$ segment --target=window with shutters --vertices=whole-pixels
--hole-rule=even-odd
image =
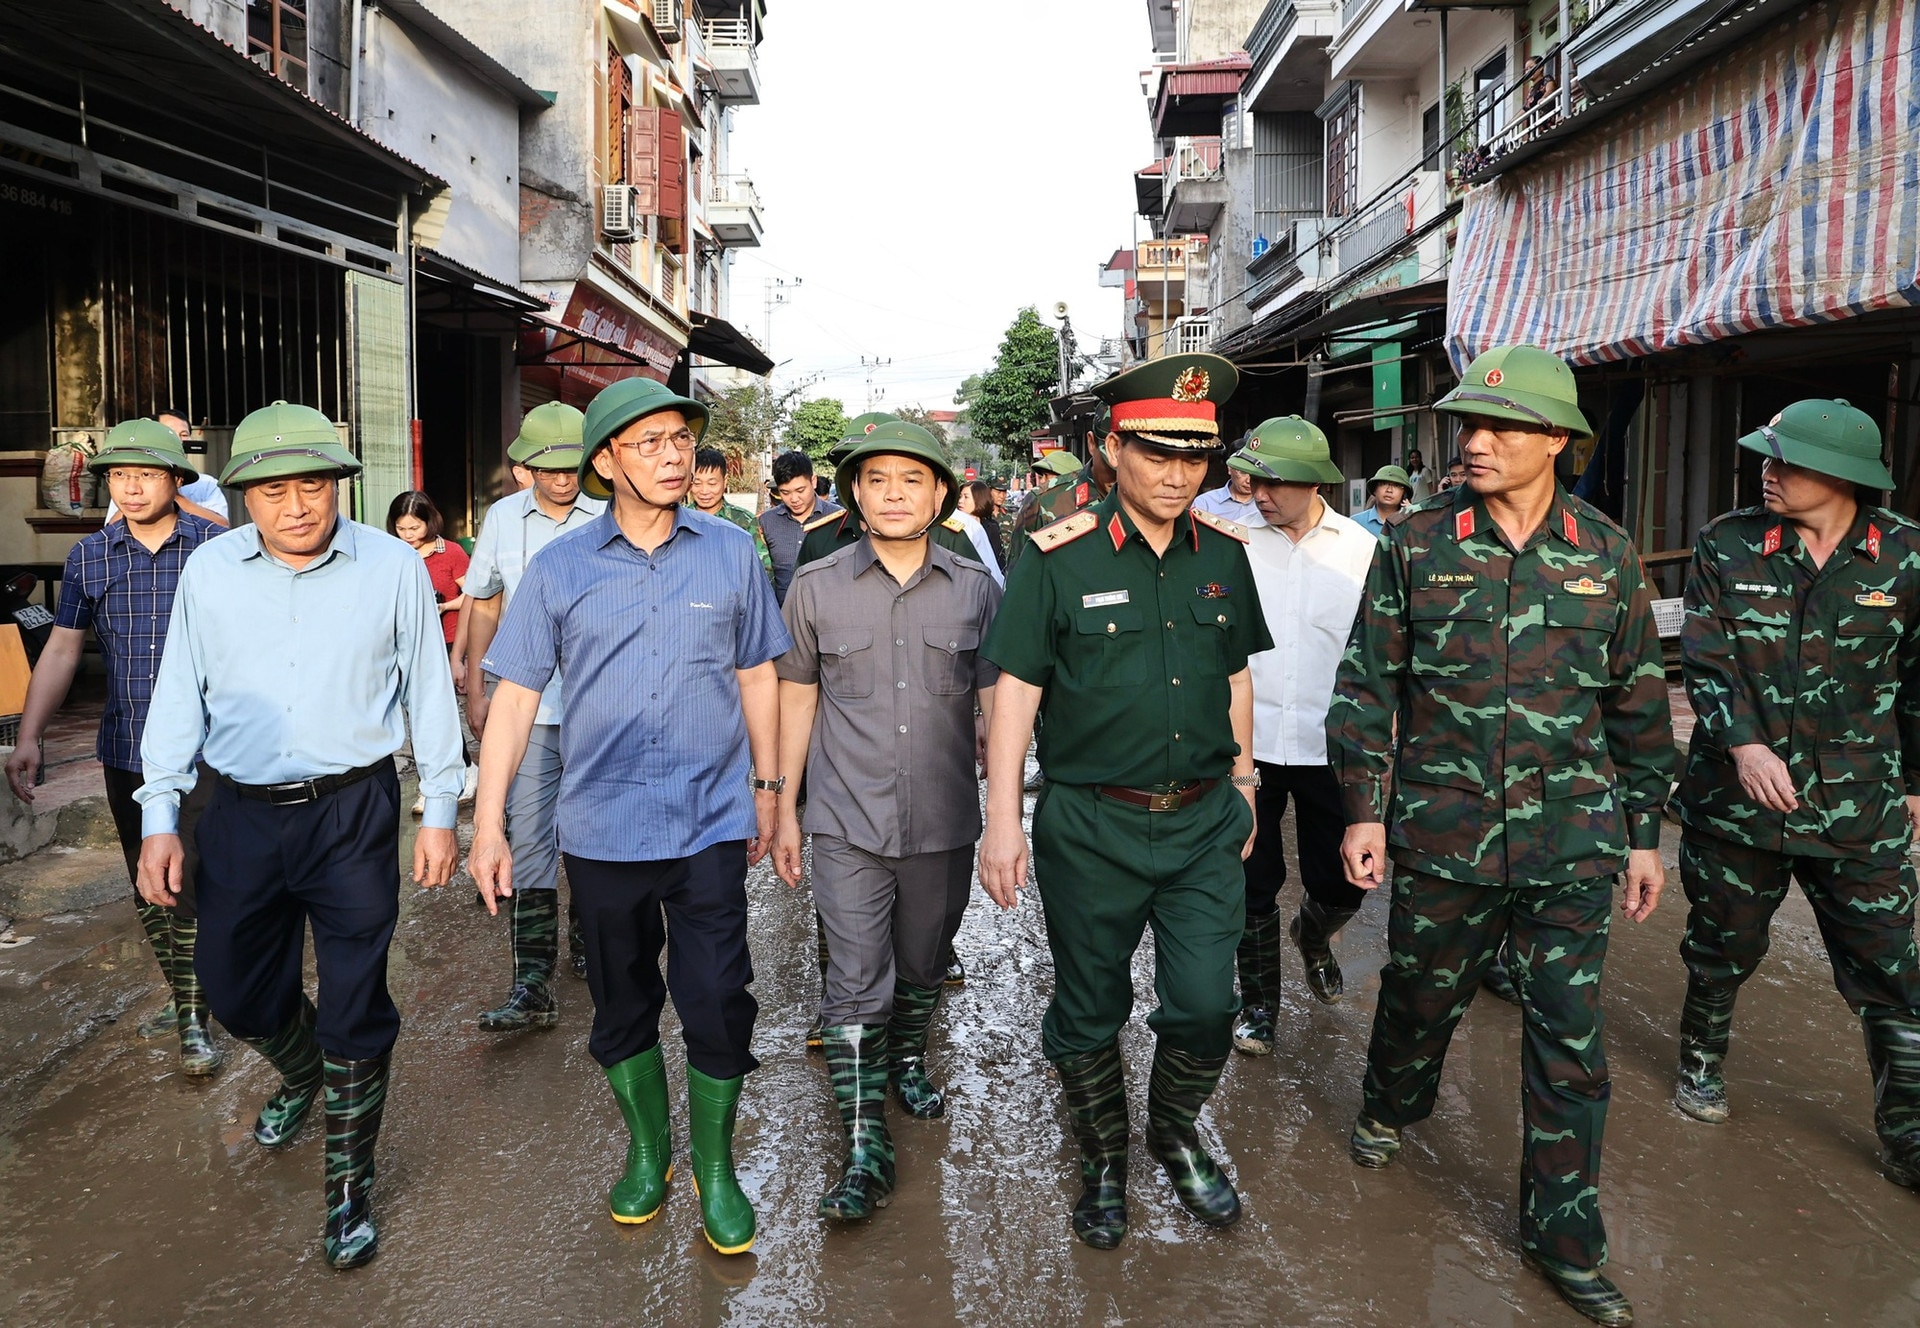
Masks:
[[[250,59],[304,92],[308,87],[308,0],[247,0],[247,53]]]
[[[1318,114],[1325,123],[1325,143],[1326,216],[1347,217],[1357,206],[1360,143],[1359,112],[1360,89],[1357,84],[1349,82],[1320,108]]]
[[[630,118],[634,97],[630,71],[617,49],[608,45],[606,84],[608,102],[607,107],[606,160],[602,179],[607,183],[631,182],[627,164],[630,157]]]

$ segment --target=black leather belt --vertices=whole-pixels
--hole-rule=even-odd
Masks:
[[[1218,784],[1218,779],[1207,779],[1177,785],[1162,791],[1136,789],[1122,786],[1096,785],[1095,790],[1099,795],[1127,804],[1142,807],[1151,812],[1163,812],[1179,810],[1195,802]]]
[[[255,785],[240,783],[223,774],[218,778],[242,797],[265,802],[277,806],[291,806],[309,803],[365,780],[392,766],[391,757],[369,765],[340,773],[303,780],[267,785]]]

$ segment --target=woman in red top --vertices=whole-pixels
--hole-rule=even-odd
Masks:
[[[429,575],[441,619],[447,650],[452,650],[459,613],[466,602],[463,586],[469,565],[469,556],[459,544],[442,539],[443,520],[431,498],[422,491],[409,491],[399,494],[390,505],[386,525],[388,532],[412,545],[421,556]],[[477,785],[477,768],[469,759],[461,802],[471,802]],[[413,814],[424,815],[424,797],[415,799]]]

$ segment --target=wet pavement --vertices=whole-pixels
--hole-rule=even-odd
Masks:
[[[676,1183],[660,1220],[635,1228],[608,1220],[604,1194],[625,1152],[618,1111],[584,1045],[590,1012],[584,985],[559,978],[560,1028],[503,1039],[475,1031],[473,1017],[504,993],[505,925],[476,908],[464,880],[429,895],[405,885],[391,980],[405,1019],[380,1155],[381,1257],[368,1269],[336,1274],[319,1257],[321,1130],[280,1156],[254,1146],[248,1126],[275,1079],[265,1062],[229,1040],[230,1068],[204,1085],[174,1072],[171,1043],[140,1043],[133,1025],[163,999],[125,904],[41,928],[73,961],[33,970],[27,947],[0,955],[0,1069],[28,1063],[28,1045],[65,1036],[64,1051],[0,1082],[0,1320],[7,1325],[320,1322],[396,1324],[1192,1324],[1489,1325],[1582,1323],[1520,1262],[1513,1243],[1519,1147],[1518,1010],[1482,996],[1460,1026],[1435,1114],[1384,1174],[1358,1170],[1345,1157],[1383,949],[1386,898],[1374,898],[1339,940],[1349,996],[1332,1008],[1311,1001],[1291,951],[1276,1055],[1233,1060],[1202,1133],[1238,1182],[1247,1217],[1220,1233],[1189,1219],[1141,1144],[1151,996],[1150,947],[1136,962],[1137,1017],[1124,1036],[1135,1119],[1131,1233],[1119,1251],[1100,1254],[1072,1240],[1066,1218],[1077,1187],[1054,1078],[1039,1057],[1038,1024],[1051,981],[1038,900],[1003,915],[979,898],[958,939],[970,982],[950,992],[934,1027],[933,1062],[950,1093],[944,1121],[914,1122],[891,1110],[901,1184],[893,1205],[864,1226],[831,1230],[814,1211],[843,1151],[823,1062],[801,1048],[817,989],[809,902],[760,868],[751,875],[760,1069],[743,1097],[737,1153],[761,1226],[753,1254],[726,1260],[705,1248],[691,1186]],[[1616,1275],[1646,1324],[1920,1324],[1920,1198],[1879,1178],[1860,1033],[1832,988],[1808,908],[1796,898],[1781,912],[1770,960],[1742,995],[1731,1067],[1734,1122],[1718,1129],[1689,1122],[1667,1105],[1683,976],[1676,952],[1685,903],[1672,874],[1665,904],[1643,927],[1617,920],[1605,994],[1614,1085],[1603,1193]],[[665,1040],[684,1159],[684,1085],[671,1020]]]

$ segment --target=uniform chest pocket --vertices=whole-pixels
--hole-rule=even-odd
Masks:
[[[1197,676],[1224,676],[1227,672],[1227,647],[1237,612],[1236,607],[1226,600],[1196,599],[1189,604],[1196,628],[1191,667]]]
[[[1409,669],[1413,675],[1441,682],[1490,679],[1493,669],[1494,650],[1492,604],[1462,597],[1458,592],[1426,593],[1416,590],[1411,597],[1408,616],[1410,631]]]
[[[1609,644],[1617,622],[1618,600],[1610,595],[1603,598],[1553,598],[1544,607],[1545,667],[1540,671],[1543,679],[1564,686],[1597,689],[1608,685]]]
[[[1884,610],[1862,610],[1842,616],[1835,628],[1833,659],[1836,667],[1855,677],[1865,676],[1869,684],[1892,686],[1897,680],[1889,675],[1904,626],[1901,620]]]
[[[1131,604],[1076,609],[1073,618],[1073,673],[1086,686],[1133,686],[1145,682],[1147,677],[1147,644],[1143,637],[1144,619],[1139,609]]]
[[[873,647],[874,633],[870,627],[826,628],[819,630],[818,641],[821,686],[829,694],[846,700],[870,697],[874,691],[875,663]]]
[[[921,629],[924,646],[923,671],[927,691],[939,695],[957,695],[971,691],[980,636],[979,628],[972,626],[928,626]]]

